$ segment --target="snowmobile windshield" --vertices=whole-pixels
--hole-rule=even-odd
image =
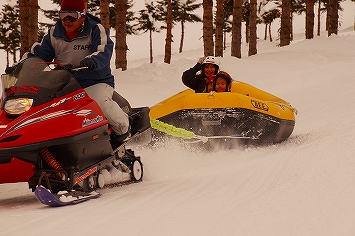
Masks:
[[[13,72],[2,77],[2,81],[5,97],[9,99],[20,97],[32,98],[34,101],[33,106],[39,105],[72,92],[80,88],[80,86],[72,74],[66,70],[62,69],[52,69],[47,63],[40,59],[35,57],[33,58],[28,58],[17,65]]]

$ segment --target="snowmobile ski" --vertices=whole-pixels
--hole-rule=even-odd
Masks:
[[[42,186],[38,186],[35,191],[35,195],[36,197],[42,204],[54,207],[70,205],[82,203],[83,202],[94,198],[98,198],[101,194],[95,191],[89,193],[78,191],[72,191],[70,192],[64,191],[61,193],[56,194],[56,195],[51,193],[48,189]]]

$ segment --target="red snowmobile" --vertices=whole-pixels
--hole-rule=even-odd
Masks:
[[[36,196],[42,203],[53,206],[58,206],[81,202],[101,195],[94,190],[105,187],[141,181],[143,176],[143,166],[139,157],[135,156],[134,151],[125,147],[149,143],[151,139],[151,132],[148,107],[132,108],[126,99],[115,92],[113,98],[130,117],[131,137],[127,140],[120,140],[120,136],[114,138],[109,124],[96,102],[89,97],[76,81],[73,75],[75,69],[68,69],[68,66],[53,66],[52,63],[47,63],[38,58],[29,58],[18,64],[11,73],[2,75],[3,92],[0,110],[0,183],[28,182],[30,189],[35,192]]]

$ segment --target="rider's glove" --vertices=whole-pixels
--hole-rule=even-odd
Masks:
[[[10,74],[14,71],[15,67],[16,66],[8,66],[7,68],[6,66],[5,73],[6,74]]]
[[[198,63],[201,64],[202,64],[205,59],[205,57],[201,57],[200,59],[199,57]]]
[[[90,70],[96,69],[95,68],[95,64],[93,60],[89,58],[87,58],[85,59],[80,62],[80,66],[83,67],[87,67],[87,69],[83,69],[83,71]]]

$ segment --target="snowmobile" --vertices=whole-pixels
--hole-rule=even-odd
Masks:
[[[14,67],[13,71],[2,75],[2,94],[0,114],[0,184],[6,183],[27,182],[39,201],[47,205],[56,206],[76,203],[100,196],[97,189],[113,186],[142,181],[143,175],[143,166],[139,156],[135,156],[134,150],[126,148],[151,142],[151,130],[149,116],[149,107],[132,108],[127,100],[115,92],[113,98],[128,115],[130,120],[131,134],[130,138],[124,140],[119,136],[115,136],[103,113],[97,103],[89,97],[85,91],[77,82],[73,74],[83,68],[74,68],[68,65],[62,66],[57,63],[49,63],[35,57],[26,59]]]

